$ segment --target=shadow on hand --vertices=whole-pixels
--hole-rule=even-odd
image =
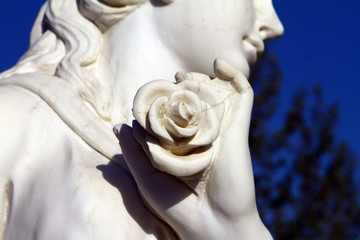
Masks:
[[[157,169],[153,165],[149,157],[148,157],[151,153],[146,142],[145,137],[147,133],[137,122],[133,123],[133,128],[127,125],[123,125],[115,131],[117,136],[120,141],[120,145],[122,149],[123,154],[122,156],[127,164],[128,168],[136,182],[142,196],[144,196],[151,209],[155,209],[160,215],[180,202],[187,198],[191,194],[195,191],[180,179]],[[191,181],[186,181],[196,186],[200,179],[195,179]]]
[[[158,239],[179,239],[177,235],[171,227],[167,223],[162,220],[148,208],[138,190],[136,183],[127,166],[124,160],[122,155],[115,155],[113,158],[117,164],[110,162],[106,165],[98,165],[97,169],[101,171],[103,176],[105,180],[118,190],[122,198],[123,202],[118,204],[123,204],[129,214],[138,224],[142,228],[145,233],[154,235]]]

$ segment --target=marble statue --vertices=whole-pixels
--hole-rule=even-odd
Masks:
[[[250,66],[264,49],[264,41],[278,37],[284,30],[269,0],[48,0],[41,9],[32,29],[29,48],[14,67],[0,74],[0,239],[185,239],[273,239],[262,222],[256,208],[253,177],[248,139],[253,93],[248,80]]]

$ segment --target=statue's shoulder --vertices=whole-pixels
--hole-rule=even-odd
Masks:
[[[22,123],[29,127],[30,126],[40,132],[48,132],[43,126],[55,126],[60,125],[54,131],[58,134],[70,131],[74,134],[80,137],[77,141],[81,140],[85,142],[92,148],[109,158],[118,153],[119,149],[118,142],[107,122],[102,119],[92,112],[85,101],[69,82],[65,79],[38,73],[26,73],[28,74],[17,75],[10,78],[0,79],[0,88],[4,87],[0,92],[0,97],[6,100],[0,107],[0,111],[13,116],[10,118],[17,119],[16,124]],[[5,117],[5,124],[11,124],[13,129],[14,123]],[[13,107],[20,104],[19,108]],[[102,139],[101,145],[98,139]],[[22,105],[23,101],[27,103]],[[62,127],[63,130],[59,132]]]
[[[39,96],[30,91],[25,88],[22,87],[15,84],[8,83],[8,79],[9,80],[13,79],[11,78],[0,79],[0,107],[1,115],[5,114],[8,115],[14,112],[19,112],[24,108],[28,106],[31,106],[35,104],[40,101]],[[6,84],[3,83],[2,80],[6,80]],[[15,105],[15,104],[19,104],[20,105]]]
[[[51,109],[41,96],[40,92],[43,87],[40,82],[36,81],[41,78],[43,79],[48,78],[49,80],[53,77],[37,74],[23,74],[12,77],[0,79],[0,120],[3,124],[5,121],[9,121],[9,124],[15,124],[20,118],[23,121],[28,122],[35,118],[47,118],[51,116]]]
[[[43,87],[40,83],[35,83],[38,79],[36,75],[30,74],[24,74],[13,77],[0,79],[0,144],[6,149],[6,153],[2,152],[1,156],[18,152],[26,147],[25,145],[33,145],[33,143],[39,142],[40,134],[44,140],[48,141],[51,135],[55,137],[66,127],[56,113],[43,98],[40,92]],[[40,76],[44,79],[47,76]],[[52,79],[50,75],[49,80]]]

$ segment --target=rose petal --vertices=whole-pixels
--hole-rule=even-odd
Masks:
[[[212,147],[203,151],[199,150],[198,152],[195,152],[190,155],[182,156],[175,155],[161,147],[157,141],[154,138],[147,134],[146,139],[147,144],[149,148],[150,158],[154,167],[161,171],[165,172],[177,177],[182,178],[190,178],[200,172],[206,169],[210,164],[212,160],[213,153],[213,149]]]
[[[181,138],[187,138],[192,137],[195,135],[199,128],[196,126],[194,126],[186,128],[181,127],[176,124],[175,124],[173,120],[168,118],[164,118],[163,121],[164,124],[166,129],[174,136],[172,137]]]
[[[150,107],[154,100],[160,97],[165,96],[170,96],[172,92],[173,92],[179,89],[174,83],[164,80],[156,80],[148,83],[142,86],[138,91],[135,97],[133,107],[133,115],[138,122],[139,122],[142,127],[149,131],[149,126],[147,126],[146,117]]]
[[[169,118],[173,120],[175,124],[181,127],[186,127],[190,124],[194,123],[196,121],[198,114],[196,110],[192,107],[182,102],[175,104],[170,108],[172,109],[166,109],[166,114]]]
[[[219,120],[221,120],[223,116],[224,112],[224,104],[222,99],[216,91],[212,88],[198,81],[192,81],[186,80],[176,85],[181,88],[186,89],[196,94],[202,101],[207,103],[214,109]]]
[[[181,102],[190,106],[194,108],[196,111],[200,112],[201,110],[201,101],[199,97],[194,93],[188,90],[182,89],[181,89],[172,93],[169,98],[166,108],[170,110],[172,106],[176,104]]]
[[[205,110],[202,111],[202,114],[200,119],[200,123],[198,124],[199,128],[198,132],[195,136],[191,141],[187,143],[190,146],[205,146],[210,144],[218,137],[220,129],[220,122],[217,116],[215,111],[211,107],[211,106],[204,102],[203,101],[203,105],[205,109]]]
[[[156,136],[160,138],[159,140],[164,143],[167,144],[171,144],[173,141],[172,137],[169,134],[165,129],[161,120],[159,119],[163,118],[163,116],[159,116],[163,110],[162,109],[168,100],[168,99],[165,95],[154,100],[150,107],[148,114],[148,118],[150,125],[150,132],[154,133]]]

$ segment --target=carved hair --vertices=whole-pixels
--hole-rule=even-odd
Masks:
[[[147,0],[48,0],[43,6],[40,11],[32,29],[30,39],[30,46],[27,52],[23,55],[15,66],[7,71],[0,74],[0,78],[31,72],[39,72],[57,76],[69,82],[74,88],[77,93],[87,102],[92,105],[99,115],[104,119],[108,119],[111,106],[111,92],[110,85],[107,80],[97,77],[95,72],[96,64],[103,47],[103,33],[112,26],[123,19],[130,13]],[[168,4],[173,0],[162,0],[161,2]]]

